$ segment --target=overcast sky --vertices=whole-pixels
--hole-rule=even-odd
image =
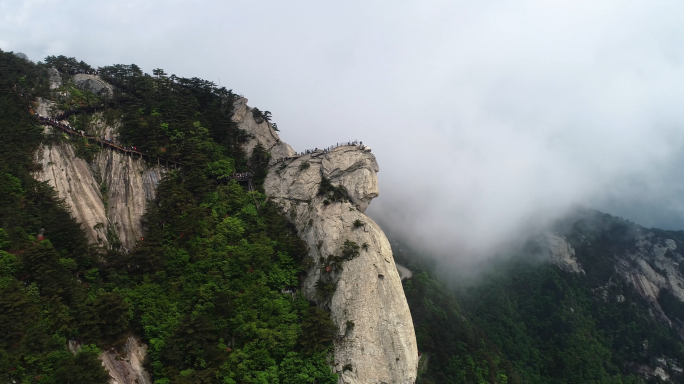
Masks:
[[[327,146],[338,141],[358,139],[371,146],[379,162],[381,195],[368,210],[387,229],[458,259],[488,251],[542,219],[556,217],[575,204],[594,207],[648,226],[684,230],[684,68],[684,1],[535,1],[429,0],[337,1],[140,1],[0,0],[0,49],[23,52],[36,62],[48,55],[74,56],[94,66],[136,63],[149,72],[156,67],[180,76],[206,78],[246,96],[252,106],[271,111],[284,139],[297,150]]]

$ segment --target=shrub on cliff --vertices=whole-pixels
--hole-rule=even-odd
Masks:
[[[333,186],[329,179],[323,176],[320,183],[318,192],[318,196],[322,196],[326,198],[329,202],[341,202],[349,200],[348,192],[343,185]]]

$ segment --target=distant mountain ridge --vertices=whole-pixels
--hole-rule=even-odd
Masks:
[[[439,262],[420,259],[416,249],[391,239],[397,262],[414,270],[414,277],[403,282],[415,324],[419,350],[429,356],[429,363],[418,379],[418,383],[465,382],[542,383],[593,382],[635,383],[682,382],[684,317],[682,257],[678,251],[684,246],[684,232],[645,228],[626,220],[593,210],[580,209],[554,224],[547,232],[532,237],[523,249],[510,251],[507,257],[491,263],[492,267],[475,283],[462,286],[439,273]],[[444,321],[439,313],[454,313],[452,320]],[[432,301],[436,307],[426,306],[425,301]]]

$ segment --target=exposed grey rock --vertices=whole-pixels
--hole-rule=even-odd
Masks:
[[[60,198],[64,199],[76,219],[81,223],[91,241],[104,246],[108,245],[106,228],[109,223],[98,184],[93,177],[90,167],[84,160],[77,158],[71,145],[67,144],[60,144],[50,146],[42,145],[36,153],[36,160],[42,166],[42,170],[34,175],[37,180],[48,182],[58,193]]]
[[[80,353],[81,345],[77,340],[73,339],[69,339],[68,344],[67,342],[67,347],[72,354],[77,354],[79,351]]]
[[[358,149],[354,146],[339,147],[322,156],[322,162],[321,173],[335,184],[341,185],[345,187],[353,203],[363,212],[364,212],[372,199],[379,196],[379,191],[376,173],[379,172],[379,167],[375,158],[367,149]]]
[[[549,233],[545,233],[540,241],[541,244],[545,247],[548,252],[548,259],[562,269],[569,272],[578,273],[585,273],[575,255],[575,250],[567,241],[564,237]]]
[[[51,101],[43,99],[39,97],[37,100],[36,105],[36,112],[43,116],[52,116],[51,111],[54,107],[54,103]]]
[[[106,369],[110,377],[109,384],[151,384],[152,382],[149,375],[145,370],[143,366],[148,347],[135,336],[131,336],[127,340],[123,348],[119,351],[111,349],[100,353],[99,358],[102,362],[102,366]],[[67,347],[72,354],[77,354],[81,349],[81,343],[73,339],[69,339]]]
[[[291,148],[289,144],[281,142],[272,147],[270,151],[272,159],[277,159],[289,157],[296,155],[296,152]]]
[[[99,356],[102,361],[102,365],[106,368],[110,376],[109,384],[151,384],[152,382],[147,372],[144,370],[143,365],[147,350],[147,346],[134,337],[129,337],[121,353],[117,353],[117,351],[111,350],[104,352]]]
[[[19,52],[13,52],[13,54],[17,57],[18,57],[27,61],[30,61],[27,55],[23,53]]]
[[[312,264],[302,284],[302,290],[307,298],[330,309],[332,319],[341,331],[335,343],[333,368],[340,376],[339,383],[414,383],[417,374],[418,354],[413,324],[389,242],[378,225],[363,213],[372,199],[378,195],[377,172],[379,168],[374,156],[360,147],[349,146],[336,148],[327,153],[321,152],[306,155],[272,167],[264,184],[266,194],[282,208],[284,214],[296,227],[300,236],[308,245]],[[361,246],[359,257],[344,262],[342,271],[332,273],[336,286],[335,292],[328,302],[317,296],[316,284],[326,271],[323,258],[338,253],[347,239]],[[323,177],[328,178],[333,186],[344,186],[349,193],[349,201],[325,203],[326,197],[317,195]],[[351,365],[352,371],[342,369],[347,365]],[[353,330],[347,325],[353,323]]]
[[[157,186],[161,178],[162,172],[161,167],[148,167],[143,160],[109,150],[103,150],[97,155],[93,169],[101,175],[102,181],[107,187],[108,208],[107,215],[110,224],[115,230],[123,246],[129,249],[133,248],[137,240],[141,239],[143,232],[141,225],[141,219],[147,208],[148,202],[154,200]]]
[[[96,95],[105,96],[113,96],[113,87],[98,76],[94,75],[86,74],[77,74],[73,76],[72,81],[77,88],[86,91],[90,92]]]
[[[629,283],[634,287],[641,296],[645,298],[662,318],[669,322],[657,301],[658,295],[662,289],[668,290],[680,300],[684,301],[684,278],[678,267],[683,258],[676,252],[677,246],[675,240],[658,238],[650,232],[636,241],[637,251],[633,254],[629,254],[617,260],[616,265],[617,272]]]
[[[36,151],[35,160],[40,164],[42,169],[33,175],[37,180],[48,182],[58,193],[60,198],[64,199],[76,219],[81,222],[90,240],[95,243],[106,246],[108,245],[106,230],[108,222],[100,191],[99,185],[93,177],[90,167],[84,160],[77,158],[71,145],[65,144],[43,145]],[[39,98],[37,109],[38,113],[48,117],[53,103]],[[45,126],[45,131],[52,130],[49,126]]]
[[[97,154],[93,163],[89,164],[76,156],[71,144],[65,143],[51,146],[42,145],[35,154],[36,160],[43,168],[33,176],[40,181],[46,181],[55,188],[61,198],[65,200],[75,218],[81,223],[92,242],[105,246],[111,245],[107,237],[108,229],[112,227],[123,247],[132,249],[143,234],[141,219],[147,208],[148,202],[154,198],[163,169],[159,167],[148,167],[143,160],[104,148]],[[37,112],[48,117],[51,104],[44,100],[39,100]],[[98,134],[109,138],[113,136],[114,127],[108,127],[101,123]],[[101,190],[107,190],[104,197]],[[45,130],[53,130],[46,125]]]
[[[362,149],[358,146],[341,146],[326,153],[321,151],[299,157],[287,163],[287,167],[280,171],[276,171],[280,166],[273,167],[267,179],[268,187],[268,194],[277,201],[284,200],[291,200],[308,201],[316,197],[322,178],[326,177],[334,186],[341,185],[345,187],[351,201],[360,211],[364,213],[371,200],[379,195],[377,176],[379,169],[376,159],[371,153]]]
[[[237,123],[239,128],[249,133],[252,137],[244,146],[244,151],[249,157],[254,149],[260,142],[265,150],[270,151],[277,145],[281,143],[280,139],[276,132],[268,121],[257,122],[252,113],[252,109],[247,105],[248,99],[244,98],[239,98],[234,103],[234,113],[231,119]],[[276,149],[278,155],[289,152],[294,153],[290,146],[285,144]],[[286,157],[284,156],[277,156],[273,155],[273,158]]]
[[[654,372],[654,374],[660,378],[663,381],[667,382],[669,378],[669,376],[661,367],[657,367]]]
[[[48,75],[50,83],[50,89],[56,89],[62,86],[62,80],[61,76],[59,72],[56,68],[52,67],[47,70]]]

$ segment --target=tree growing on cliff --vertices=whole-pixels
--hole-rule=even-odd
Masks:
[[[323,196],[328,203],[326,205],[332,202],[341,202],[348,201],[349,199],[348,191],[346,189],[343,185],[333,186],[329,179],[324,176],[322,176],[318,192],[318,196]]]

